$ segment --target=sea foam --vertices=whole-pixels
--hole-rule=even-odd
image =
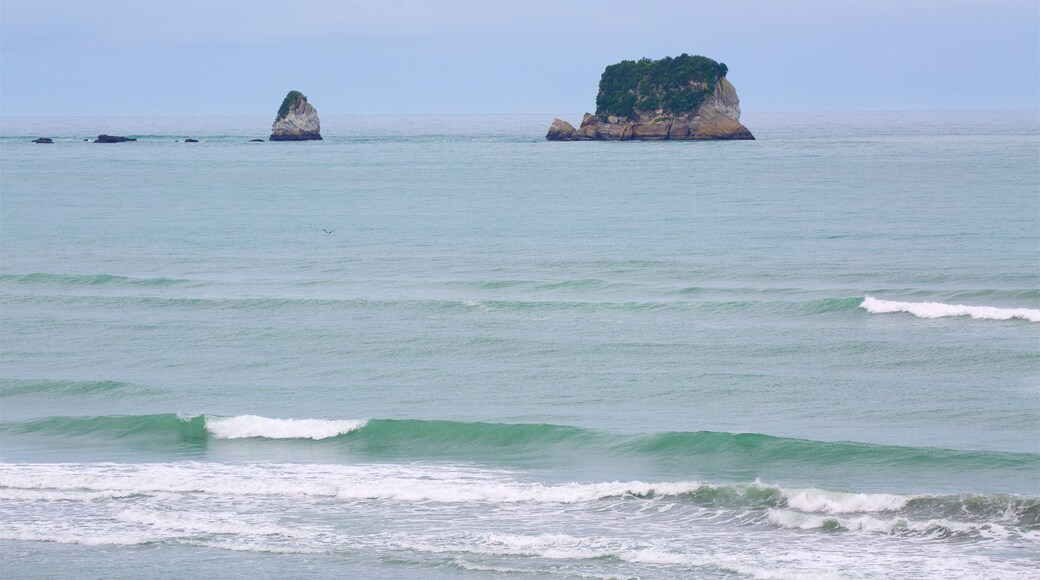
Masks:
[[[278,419],[249,415],[224,418],[206,417],[206,429],[217,438],[224,439],[257,438],[280,439],[292,439],[297,438],[319,440],[338,436],[364,427],[367,421],[363,420]]]
[[[84,491],[122,494],[199,493],[235,496],[254,495],[301,497],[333,497],[345,500],[385,500],[407,502],[481,503],[486,504],[550,503],[575,504],[611,498],[673,496],[690,493],[709,485],[698,482],[611,482],[547,484],[517,480],[493,470],[421,466],[373,465],[217,464],[185,462],[161,464],[153,463],[128,467],[118,464],[0,464],[0,487],[53,492]]]
[[[1040,309],[1016,308],[1000,308],[984,306],[972,306],[934,302],[905,302],[882,300],[866,296],[860,307],[874,314],[905,312],[920,318],[940,318],[945,317],[968,316],[975,319],[1006,320],[1018,318],[1033,322],[1040,322]]]
[[[806,512],[819,512],[832,514],[841,513],[888,511],[895,511],[904,508],[912,496],[885,494],[850,493],[811,488],[807,489],[788,490],[781,489],[781,493],[786,497],[788,506]]]
[[[943,518],[923,520],[916,520],[903,517],[881,518],[865,514],[859,514],[847,517],[801,513],[797,511],[781,509],[770,509],[767,517],[769,522],[779,527],[809,530],[818,529],[830,531],[838,530],[890,535],[913,535],[940,538],[955,536],[977,535],[990,538],[1006,539],[1009,533],[1005,527],[995,522],[960,522]]]

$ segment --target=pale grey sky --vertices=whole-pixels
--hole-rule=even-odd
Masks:
[[[870,0],[704,1],[659,0],[655,2],[513,0],[297,0],[293,2],[260,0],[149,2],[127,0],[1,0],[0,5],[0,112],[4,115],[212,115],[273,113],[288,89],[302,90],[323,114],[470,113],[578,113],[593,109],[598,77],[606,65],[622,60],[692,53],[705,55],[726,63],[746,111],[784,111],[955,109],[1037,109],[1040,105],[1040,4],[1035,0]]]

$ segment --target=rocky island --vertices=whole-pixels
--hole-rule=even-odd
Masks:
[[[726,78],[728,67],[707,57],[684,55],[656,60],[625,61],[606,67],[601,77],[596,103],[596,115],[586,113],[578,129],[556,117],[545,137],[551,141],[613,140],[754,140],[752,133],[739,122],[740,108],[735,88]]]
[[[100,134],[92,143],[113,143],[134,142],[138,140],[135,138],[131,138],[123,136],[115,136],[104,134]]]
[[[306,96],[298,91],[292,90],[287,94],[280,107],[275,121],[272,126],[271,141],[291,141],[322,140],[320,133],[320,122],[315,109],[307,100]]]

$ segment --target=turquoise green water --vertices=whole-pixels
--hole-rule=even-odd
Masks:
[[[543,117],[364,117],[323,119],[325,141],[314,143],[247,143],[265,132],[266,119],[3,119],[0,143],[0,554],[5,576],[239,576],[372,575],[403,577],[1032,577],[1040,566],[1040,259],[1040,124],[1034,113],[748,114],[758,141],[719,143],[547,143]],[[96,146],[81,139],[101,132],[139,135],[137,143]],[[54,146],[29,144],[36,136],[56,137]]]

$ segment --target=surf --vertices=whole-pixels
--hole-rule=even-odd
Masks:
[[[1031,471],[1040,455],[1035,453],[971,450],[885,445],[861,442],[808,440],[753,433],[704,432],[618,433],[572,426],[530,423],[496,423],[406,419],[325,419],[273,418],[254,415],[219,416],[168,413],[164,414],[78,417],[58,416],[1,423],[0,434],[53,438],[69,444],[106,442],[118,445],[158,445],[163,442],[172,449],[220,444],[248,443],[254,447],[268,441],[272,444],[319,445],[335,454],[337,450],[376,457],[459,458],[486,461],[548,453],[568,456],[663,461],[697,460],[699,465],[739,472],[750,463],[765,468],[780,466],[812,466],[823,467],[854,466],[865,469],[901,467],[947,470],[1003,469]]]
[[[303,439],[320,440],[343,435],[364,427],[367,421],[363,420],[280,419],[275,419],[252,415],[244,415],[224,418],[210,417],[205,419],[206,429],[215,437],[221,439],[263,438],[270,439]]]
[[[987,306],[971,306],[959,304],[948,304],[937,302],[905,302],[882,300],[867,295],[859,306],[871,314],[908,313],[919,318],[929,319],[966,316],[973,319],[986,320],[1003,320],[1020,319],[1035,323],[1040,322],[1040,309],[1018,308],[1002,308]]]
[[[141,464],[109,463],[0,463],[0,499],[10,502],[118,502],[134,498],[163,498],[167,493],[225,503],[268,501],[260,498],[290,502],[330,499],[347,502],[375,502],[405,506],[428,503],[485,506],[489,509],[516,509],[517,505],[538,509],[555,505],[622,514],[650,507],[660,515],[675,510],[675,517],[717,518],[746,525],[829,531],[837,529],[858,533],[906,535],[972,536],[999,527],[1022,538],[1033,538],[1040,527],[1040,498],[1010,494],[894,494],[791,487],[764,481],[726,483],[692,480],[666,481],[621,480],[537,481],[522,472],[460,464],[399,463],[335,464],[250,462],[244,463],[183,461]]]

